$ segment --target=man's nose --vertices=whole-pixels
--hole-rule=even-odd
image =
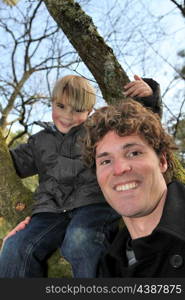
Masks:
[[[113,175],[115,176],[119,176],[127,172],[130,172],[132,169],[131,165],[128,161],[121,159],[120,159],[114,162],[114,164],[113,169],[114,167],[113,171]]]

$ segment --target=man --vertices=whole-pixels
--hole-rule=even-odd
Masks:
[[[87,124],[87,136],[84,142],[84,158],[89,167],[96,168],[98,182],[108,203],[121,215],[125,225],[119,232],[109,250],[100,263],[100,272],[99,276],[104,277],[185,277],[185,184],[172,180],[174,176],[173,151],[177,149],[171,138],[162,127],[159,117],[133,100],[129,100],[116,107],[105,107],[96,111]]]

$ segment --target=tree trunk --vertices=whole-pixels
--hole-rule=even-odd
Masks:
[[[50,14],[54,19],[58,25],[63,31],[80,56],[83,61],[89,69],[96,80],[102,92],[103,96],[107,103],[111,104],[126,97],[123,94],[123,86],[129,82],[129,78],[118,62],[112,50],[104,41],[97,31],[92,19],[81,9],[80,5],[71,0],[59,0],[55,1],[49,0],[44,0]]]
[[[0,215],[3,217],[13,226],[21,219],[25,216],[30,214],[30,205],[32,201],[32,195],[31,191],[26,188],[22,183],[20,178],[16,174],[12,161],[11,157],[2,134],[2,132],[0,129],[0,188]]]

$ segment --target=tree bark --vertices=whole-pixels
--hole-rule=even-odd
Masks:
[[[112,104],[126,97],[123,94],[123,86],[130,81],[126,73],[118,62],[112,50],[105,42],[98,32],[91,18],[81,9],[80,5],[72,0],[59,0],[55,1],[51,0],[44,0],[50,14],[68,38],[71,43],[77,51],[83,61],[89,69],[96,80],[102,92],[104,98],[108,104]]]
[[[32,192],[23,185],[21,180],[16,174],[10,154],[5,142],[5,140],[2,134],[2,132],[0,129],[0,188],[0,215],[3,217],[13,226],[21,219],[25,216],[30,214],[30,205],[32,201]]]

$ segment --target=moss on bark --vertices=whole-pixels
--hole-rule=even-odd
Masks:
[[[30,214],[30,205],[32,202],[32,192],[23,185],[21,180],[16,174],[9,151],[7,147],[1,131],[0,129],[0,179],[1,177],[0,184],[0,213],[13,227],[21,219],[26,215]]]
[[[107,103],[112,104],[121,99],[126,98],[123,94],[123,85],[129,82],[129,78],[117,60],[111,48],[106,44],[104,40],[99,34],[91,18],[85,14],[85,12],[81,9],[80,5],[71,0],[60,0],[56,1],[48,0],[44,0],[50,14],[65,34],[95,78]]]

